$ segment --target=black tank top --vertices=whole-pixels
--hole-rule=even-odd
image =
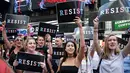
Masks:
[[[78,68],[75,66],[61,66],[60,73],[78,73]]]

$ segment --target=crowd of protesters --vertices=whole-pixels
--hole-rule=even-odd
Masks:
[[[80,34],[80,45],[81,46],[77,47],[77,43],[74,42],[76,41],[66,41],[64,45],[61,37],[59,37],[55,38],[55,45],[53,46],[51,37],[52,38],[50,34],[46,34],[45,36],[37,36],[37,39],[35,39],[28,34],[25,38],[25,36],[18,36],[12,41],[9,40],[6,31],[6,27],[5,29],[6,22],[3,22],[2,25],[3,28],[1,29],[3,38],[4,39],[4,43],[3,47],[0,48],[0,63],[1,67],[0,69],[0,73],[97,73],[93,70],[99,70],[99,73],[129,73],[130,71],[130,66],[128,66],[128,64],[130,61],[129,55],[130,51],[130,40],[124,49],[120,50],[120,48],[118,45],[118,41],[116,36],[112,34],[107,37],[103,40],[105,40],[104,48],[99,45],[98,32],[98,28],[99,20],[97,16],[93,21],[94,25],[93,38],[93,43],[91,46],[85,45],[85,41],[83,31],[81,20],[79,17],[75,17],[74,22],[75,20],[75,22],[79,28]],[[45,60],[44,62],[40,62],[40,66],[42,69],[42,71],[41,72],[37,72],[22,70],[16,69],[16,66],[18,66],[17,56],[19,52],[22,52],[35,55],[45,56]],[[64,48],[64,55],[60,59],[56,59],[54,60],[52,54],[53,56],[53,48],[54,47]],[[124,64],[124,69],[123,67]],[[40,51],[39,49],[40,47]]]

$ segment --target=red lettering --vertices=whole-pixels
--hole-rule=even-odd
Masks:
[[[43,2],[52,3],[63,2],[68,2],[65,0],[46,0]]]

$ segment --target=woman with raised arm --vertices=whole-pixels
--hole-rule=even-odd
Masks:
[[[105,45],[103,50],[102,51],[100,45],[99,47],[98,38],[98,28],[99,20],[97,16],[93,21],[94,25],[94,32],[93,39],[94,45],[96,48],[96,50],[98,54],[102,59],[99,70],[100,73],[124,73],[123,64],[123,60],[127,55],[128,54],[130,53],[130,39],[128,43],[123,50],[120,50],[119,48],[118,41],[117,37],[113,34],[107,35],[109,36],[105,38]]]
[[[75,17],[74,21],[76,21],[74,22],[78,25],[80,32],[80,39],[81,41],[80,42],[81,46],[80,44],[80,49],[78,54],[78,56],[76,51],[77,49],[76,44],[72,41],[67,41],[64,47],[65,47],[64,55],[63,58],[60,59],[60,64],[57,71],[59,73],[78,73],[78,69],[81,64],[81,62],[84,57],[84,52],[85,44],[83,30],[80,18],[79,17]]]
[[[12,46],[8,39],[6,32],[5,24],[7,23],[3,22],[2,25],[3,28],[2,33],[3,38],[6,46],[9,50],[9,63],[12,67],[13,65],[13,63],[15,59],[18,52],[20,51],[24,51],[23,48],[23,42],[24,42],[23,38],[22,38],[19,36],[15,38],[14,43],[15,41],[15,46]],[[22,71],[14,69],[17,73],[22,73]]]

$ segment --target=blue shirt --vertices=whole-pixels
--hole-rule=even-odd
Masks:
[[[130,56],[128,56],[124,58],[124,73],[130,73]]]

